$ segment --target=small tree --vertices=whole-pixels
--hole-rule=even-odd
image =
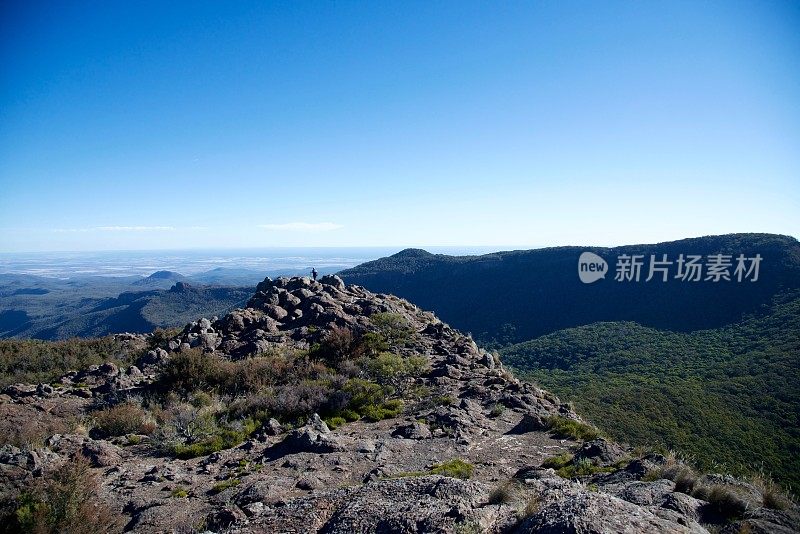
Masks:
[[[405,357],[392,353],[384,352],[373,359],[367,360],[366,365],[367,373],[377,382],[383,385],[389,386],[401,394],[405,391],[410,379],[420,375],[425,372],[428,366],[428,359],[422,356],[415,356]]]

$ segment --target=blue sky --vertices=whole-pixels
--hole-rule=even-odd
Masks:
[[[500,248],[571,244],[613,245],[730,232],[761,231],[800,235],[800,3],[794,2],[114,2],[3,2],[0,15],[0,251],[146,249],[194,247],[488,245]]]

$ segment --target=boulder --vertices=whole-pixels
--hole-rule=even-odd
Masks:
[[[619,445],[609,441],[604,438],[600,438],[584,443],[581,447],[575,454],[575,460],[586,459],[591,460],[595,465],[604,466],[611,466],[623,460],[627,457],[626,451]]]
[[[306,425],[289,433],[285,439],[278,445],[284,454],[290,454],[300,452],[325,453],[329,453],[346,450],[341,439],[331,433],[325,422],[320,418],[318,414],[314,414],[309,420]]]
[[[117,465],[122,461],[121,456],[121,449],[114,445],[105,441],[101,441],[87,440],[83,445],[81,453],[89,459],[93,467],[108,467]]]
[[[694,531],[689,527],[663,519],[643,508],[634,504],[603,493],[593,492],[578,492],[558,500],[553,499],[520,525],[518,533],[562,533],[567,532],[577,534],[612,533],[638,534],[643,532],[652,533],[688,533]],[[700,530],[694,532],[704,532],[704,528]]]
[[[428,425],[415,421],[414,422],[400,426],[392,432],[392,436],[401,438],[418,440],[431,438],[432,435]]]
[[[319,282],[324,285],[332,286],[338,289],[345,289],[345,284],[343,280],[339,276],[335,275],[325,275],[320,278]]]

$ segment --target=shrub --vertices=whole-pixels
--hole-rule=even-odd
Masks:
[[[237,478],[231,478],[220,482],[214,485],[211,490],[211,493],[214,494],[220,493],[230,488],[238,486],[241,482],[241,480]]]
[[[177,393],[185,397],[199,390],[208,391],[227,381],[229,372],[228,365],[218,356],[195,349],[192,349],[175,354],[163,367],[160,379],[160,384],[163,390]]]
[[[110,361],[122,367],[134,363],[141,351],[131,349],[111,336],[93,339],[72,339],[57,341],[25,340],[10,339],[0,340],[0,388],[13,383],[51,383],[70,371]]]
[[[340,363],[353,357],[356,350],[357,341],[350,328],[335,326],[328,331],[320,344],[312,352],[312,356],[323,360],[330,365],[335,366],[339,365]]]
[[[347,381],[342,389],[349,397],[348,408],[358,413],[363,414],[364,409],[368,406],[372,406],[380,404],[385,400],[387,393],[386,389],[378,384],[361,379],[355,378]]]
[[[485,529],[481,527],[480,523],[473,521],[467,521],[454,524],[454,534],[481,534],[485,532]]]
[[[227,429],[221,429],[219,432],[195,443],[181,443],[174,445],[173,453],[175,457],[183,459],[189,459],[208,455],[218,451],[234,447],[240,444],[247,438],[248,434],[242,431],[238,431]]]
[[[488,503],[498,505],[505,504],[509,504],[516,500],[520,489],[518,484],[514,481],[506,481],[492,490],[489,496]]]
[[[542,467],[555,469],[557,474],[563,478],[571,478],[579,476],[586,476],[603,472],[610,472],[615,469],[611,467],[602,467],[595,465],[587,458],[583,458],[576,460],[572,454],[566,453],[557,456],[548,458],[542,463]]]
[[[675,487],[674,491],[687,494],[691,494],[697,481],[697,477],[693,470],[687,467],[679,470],[673,479],[675,483]]]
[[[54,434],[62,434],[72,432],[76,425],[76,421],[68,418],[63,419],[57,418],[43,418],[39,420],[32,418],[27,418],[20,420],[0,418],[0,445],[10,444],[25,449],[30,449],[43,446],[46,439]]]
[[[325,419],[327,426],[331,429],[335,429],[345,424],[348,421],[343,417],[339,416],[336,416]]]
[[[180,487],[176,487],[176,488],[172,490],[171,495],[174,498],[184,498],[188,496],[188,492],[187,489]]]
[[[389,345],[391,347],[402,345],[410,339],[414,332],[404,317],[400,314],[384,312],[374,314],[369,318],[373,324]]]
[[[499,404],[494,404],[491,409],[488,415],[492,418],[496,418],[500,416],[504,413],[505,408],[503,405]]]
[[[164,347],[170,339],[180,333],[180,328],[171,328],[165,329],[160,327],[156,327],[148,338],[148,348],[153,349],[159,347]]]
[[[790,498],[782,489],[780,485],[762,473],[758,473],[750,477],[750,482],[761,492],[761,499],[763,507],[776,510],[786,510],[791,506],[792,502]]]
[[[329,381],[323,380],[303,380],[298,383],[282,386],[276,389],[274,399],[271,410],[279,419],[292,421],[305,418],[312,413],[319,413],[329,411],[332,399],[336,392]]]
[[[600,437],[599,431],[589,425],[574,420],[559,416],[551,416],[547,419],[548,427],[556,437],[569,438],[580,441],[590,441]]]
[[[768,483],[766,486],[762,487],[762,505],[766,508],[777,510],[785,510],[789,508],[792,502],[788,498],[775,483]]]
[[[197,391],[190,396],[189,403],[196,408],[202,408],[207,407],[212,405],[214,401],[213,397],[209,393],[202,391]]]
[[[133,434],[144,433],[147,415],[144,409],[140,406],[131,402],[127,402],[99,410],[91,413],[95,429],[105,436],[122,436],[128,434]]]
[[[451,406],[455,405],[456,401],[452,396],[448,395],[439,396],[435,397],[434,401],[435,405],[440,406]]]
[[[392,399],[394,400],[389,400],[379,405],[367,405],[362,409],[362,413],[365,418],[370,421],[375,422],[396,417],[402,412],[404,405],[402,401],[398,399]]]
[[[460,459],[455,459],[435,466],[430,470],[431,474],[435,474],[458,479],[467,480],[473,476],[474,472],[474,466],[471,464]]]
[[[371,378],[380,384],[390,386],[397,390],[404,391],[406,382],[409,378],[422,375],[428,366],[428,359],[421,356],[415,356],[405,357],[392,353],[384,352],[375,357],[366,361],[365,365],[367,372]]]
[[[692,495],[700,499],[708,501],[718,513],[729,519],[739,518],[743,517],[748,508],[748,502],[732,488],[724,485],[715,485],[711,486],[701,486],[694,491]]]
[[[569,453],[563,453],[563,454],[545,459],[546,460],[542,463],[542,467],[555,469],[557,470],[569,464],[573,460],[573,455]]]
[[[539,495],[534,495],[528,499],[524,509],[520,513],[522,520],[532,517],[541,509],[542,503],[542,499]]]
[[[389,345],[385,337],[381,334],[377,332],[367,332],[360,337],[357,343],[355,350],[357,354],[362,354],[367,357],[374,357],[381,353],[389,350]]]
[[[108,507],[98,498],[98,483],[85,457],[78,455],[53,472],[34,481],[17,499],[17,507],[13,517],[7,518],[11,531],[34,532],[68,532],[72,534],[91,534],[114,531],[121,526]]]

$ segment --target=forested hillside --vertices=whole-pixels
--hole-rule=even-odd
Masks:
[[[771,306],[734,325],[689,333],[662,331],[630,322],[607,322],[559,331],[531,341],[507,347],[500,351],[504,362],[522,374],[574,402],[578,410],[612,436],[639,444],[659,444],[682,451],[706,469],[720,464],[733,471],[742,472],[763,470],[797,489],[800,483],[800,292],[794,291],[777,296]]]

